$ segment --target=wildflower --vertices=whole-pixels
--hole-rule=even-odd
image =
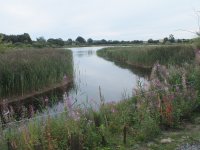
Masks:
[[[45,104],[45,106],[49,106],[48,105],[49,100],[47,96],[46,96],[44,100]]]
[[[185,91],[187,89],[186,82],[186,74],[187,73],[183,72],[182,77],[182,84]]]
[[[111,112],[114,113],[116,112],[116,109],[115,108],[111,108]]]
[[[72,101],[70,97],[67,97],[67,101],[66,99],[67,103],[67,107],[69,111],[72,111],[72,102],[70,101]]]
[[[174,100],[174,98],[175,98],[173,94],[172,94],[168,96],[170,101]]]
[[[72,106],[73,106],[72,103],[72,98],[71,98],[68,96],[67,95],[66,91],[63,95],[63,97],[64,103],[66,108],[69,113],[69,115],[72,117],[76,115],[74,114]]]
[[[166,114],[169,114],[167,115],[171,114],[172,110],[172,105],[170,104],[169,103],[166,107]]]
[[[80,118],[80,112],[79,114],[78,110],[74,111],[73,110],[72,117],[75,121],[78,121]]]
[[[64,92],[63,96],[63,100],[67,100],[67,96],[68,97],[66,92]]]
[[[179,86],[176,85],[176,91],[179,92],[180,92],[180,90]]]
[[[66,73],[63,77],[64,80],[68,79],[67,78]]]

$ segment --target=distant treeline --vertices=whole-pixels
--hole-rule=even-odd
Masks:
[[[32,42],[32,40],[29,34],[27,33],[23,33],[25,34],[17,35],[12,35],[0,34],[0,42],[7,43],[14,43],[12,44],[18,43],[22,43],[31,44]]]
[[[55,38],[50,38],[46,40],[44,37],[38,37],[35,41],[31,39],[30,35],[27,33],[23,33],[25,34],[17,35],[12,35],[0,34],[0,43],[4,43],[13,44],[17,46],[19,45],[26,44],[36,47],[61,47],[66,46],[85,45],[105,45],[124,44],[158,44],[177,43],[187,43],[192,41],[188,39],[175,39],[173,35],[172,34],[162,39],[158,40],[149,39],[148,41],[137,40],[129,41],[108,40],[103,39],[99,40],[94,40],[91,38],[87,39],[87,40],[80,36],[79,36],[74,40],[70,38],[68,40],[64,40],[60,38],[54,39]]]

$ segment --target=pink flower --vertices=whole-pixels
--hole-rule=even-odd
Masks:
[[[111,112],[114,113],[116,112],[116,109],[115,108],[111,108]]]
[[[66,81],[67,81],[68,78],[66,74],[63,76],[63,80]]]

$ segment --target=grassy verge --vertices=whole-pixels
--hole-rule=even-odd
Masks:
[[[67,50],[57,49],[20,49],[18,50],[6,50],[6,52],[0,54],[0,97],[5,98],[15,96],[22,96],[29,93],[41,90],[44,88],[60,82],[62,81],[65,75],[71,79],[73,70],[72,63],[72,55],[71,51]]]
[[[157,61],[161,64],[180,64],[184,62],[189,62],[194,59],[195,55],[194,51],[191,45],[162,45],[152,46],[154,45],[147,46],[142,46],[122,47],[117,47],[105,48],[101,50],[97,51],[97,54],[102,57],[116,61],[119,61],[127,63],[137,67],[148,68],[152,68],[152,67]]]

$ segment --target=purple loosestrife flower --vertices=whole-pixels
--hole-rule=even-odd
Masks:
[[[64,82],[68,81],[68,78],[66,74],[63,76],[63,80]]]
[[[67,109],[68,112],[69,110],[69,115],[72,115],[73,112],[72,107],[72,99],[68,96],[66,92],[63,94],[63,98],[65,105],[65,106]]]
[[[46,96],[44,100],[45,104],[45,108],[46,107],[48,106],[49,100],[47,96]]]
[[[117,112],[116,111],[116,110],[113,106],[111,109],[112,114],[113,113]]]
[[[110,109],[111,112],[114,113],[116,112],[116,110],[114,106],[115,106],[116,102],[114,101],[109,101],[111,102],[107,103],[107,105]]]
[[[89,102],[90,105],[98,108],[100,107],[100,104],[96,101],[94,99],[90,99]]]
[[[170,101],[173,101],[175,97],[174,98],[174,94],[172,94],[168,96]]]
[[[80,118],[80,114],[78,110],[74,111],[73,111],[71,115],[72,118],[76,121],[78,121]]]

